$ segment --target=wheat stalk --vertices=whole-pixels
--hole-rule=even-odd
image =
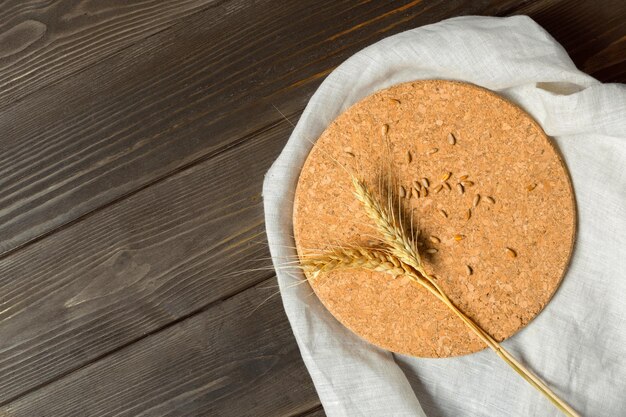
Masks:
[[[380,202],[369,189],[365,182],[350,173],[355,196],[363,205],[365,211],[383,237],[389,252],[359,247],[337,249],[332,252],[313,257],[302,257],[302,268],[312,273],[315,278],[321,273],[339,269],[360,268],[386,273],[396,277],[402,274],[426,289],[449,308],[454,314],[506,363],[529,383],[546,397],[560,410],[566,415],[572,417],[580,417],[574,409],[561,399],[541,380],[520,363],[494,339],[456,306],[447,296],[434,279],[425,270],[415,242],[406,235],[402,226],[396,219]]]

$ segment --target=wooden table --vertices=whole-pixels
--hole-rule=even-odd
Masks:
[[[0,9],[0,416],[323,416],[323,410],[300,356],[276,290],[265,241],[261,192],[262,177],[283,146],[293,127],[277,112],[277,108],[295,123],[314,90],[331,70],[356,51],[391,34],[458,15],[530,15],[560,41],[580,68],[604,82],[626,82],[626,4],[623,0],[385,1],[308,1],[192,0],[167,1],[5,0]]]

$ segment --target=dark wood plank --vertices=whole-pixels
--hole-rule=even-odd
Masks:
[[[3,2],[0,11],[0,109],[47,85],[54,83],[91,65],[145,38],[168,28],[181,18],[203,10],[215,4],[217,0],[180,0],[172,1],[146,0],[129,2],[117,0],[64,0],[55,2],[39,0],[8,0]]]
[[[530,16],[547,30],[556,40],[560,42],[580,69],[604,82],[626,82],[626,0],[608,0],[600,2],[595,0],[559,1],[549,0],[529,2],[514,10],[514,14],[526,14]]]
[[[284,122],[268,127],[239,146],[174,176],[94,214],[89,219],[62,230],[0,261],[0,404],[71,371],[201,309],[210,303],[227,297],[253,285],[272,273],[265,241],[262,203],[260,193],[264,174],[283,146],[292,125]],[[245,272],[244,269],[265,268],[259,271]]]
[[[462,13],[495,13],[522,0],[464,2],[460,1],[382,1],[358,3],[347,1],[320,2],[312,0],[302,2],[261,0],[253,3],[244,0],[233,0],[189,17],[180,23],[128,48],[107,60],[35,93],[0,113],[1,144],[0,165],[0,254],[10,251],[84,215],[237,142],[276,118],[275,104],[288,113],[302,108],[323,77],[339,63],[358,50],[387,35]]]
[[[0,408],[0,415],[32,417],[39,416],[160,416],[280,417],[299,414],[320,404],[302,360],[279,297],[273,297],[263,302],[274,290],[259,288],[276,285],[276,279],[271,279],[228,300],[115,353],[92,365],[82,369],[10,404]]]
[[[326,417],[326,413],[325,413],[323,408],[320,404],[320,406],[316,407],[313,409],[293,417]]]

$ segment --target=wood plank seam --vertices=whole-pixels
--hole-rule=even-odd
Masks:
[[[289,416],[290,417],[304,417],[319,416],[324,415],[324,411],[323,407],[321,403],[317,406],[313,407],[308,410],[301,413],[294,414]]]
[[[147,183],[108,202],[91,210],[68,222],[55,227],[3,253],[0,253],[0,261],[59,231],[70,227],[78,223],[87,219],[102,210],[115,205],[150,187],[165,181],[169,178],[178,174],[183,173],[222,154],[245,144],[248,140],[252,140],[259,135],[275,127],[286,120],[281,116],[234,141],[200,156],[186,164],[169,171]],[[300,109],[290,113],[296,121],[304,109]]]
[[[99,60],[96,60],[72,72],[70,72],[48,83],[45,83],[39,87],[30,91],[26,94],[14,100],[8,100],[0,104],[0,110],[12,105],[17,104],[33,94],[39,92],[62,82],[71,77],[81,73],[95,66],[100,64],[104,61],[110,59],[143,42],[151,38],[164,32],[173,30],[177,25],[181,25],[187,19],[192,18],[201,13],[203,13],[212,8],[220,7],[223,4],[234,0],[216,0],[215,2],[210,3],[191,13],[180,17],[161,29],[149,34],[145,37],[139,38],[124,46],[119,49],[113,51],[109,54],[104,56]]]
[[[204,184],[211,184],[211,182],[205,181],[211,177],[205,177],[209,173],[217,170],[222,171],[219,167],[223,164],[228,164],[235,172],[239,171],[236,164],[232,164],[236,161],[240,159],[234,156],[242,152],[247,155],[247,159],[249,163],[250,158],[257,160],[248,167],[257,167],[258,174],[253,182],[255,185],[251,189],[246,191],[246,196],[249,201],[246,205],[245,211],[255,207],[253,216],[250,220],[254,220],[254,224],[245,223],[238,228],[243,231],[247,230],[251,231],[258,229],[262,224],[263,218],[259,203],[259,197],[258,197],[250,192],[254,193],[261,188],[261,183],[262,173],[264,173],[271,163],[275,156],[271,156],[279,153],[282,148],[282,138],[286,137],[291,130],[291,126],[286,124],[283,119],[270,123],[264,130],[260,130],[254,133],[259,136],[258,142],[246,140],[241,146],[246,146],[243,150],[239,150],[237,146],[232,149],[228,152],[223,153],[217,156],[218,161],[214,162],[214,158],[202,164],[190,173],[185,172],[178,176],[169,177],[173,179],[173,183],[178,183],[178,186],[175,186],[178,191],[180,189],[180,185],[188,179],[193,185],[194,181],[193,178],[197,179],[205,178],[199,183]],[[231,234],[213,241],[212,245],[203,249],[194,255],[184,256],[181,257],[180,264],[177,263],[173,265],[166,264],[167,268],[155,271],[156,275],[153,275],[144,285],[150,286],[150,283],[162,278],[162,276],[173,274],[174,278],[164,281],[170,281],[175,282],[177,276],[181,275],[184,276],[184,273],[180,270],[177,272],[173,271],[180,266],[187,265],[188,265],[191,270],[193,266],[198,258],[207,258],[212,259],[212,257],[208,256],[215,246],[223,246],[222,250],[225,254],[230,253],[229,258],[240,258],[239,262],[233,263],[232,266],[241,265],[241,256],[248,256],[247,260],[254,261],[252,260],[261,261],[269,258],[249,258],[250,255],[257,252],[254,248],[250,251],[250,243],[258,243],[251,240],[254,236],[247,236],[242,240],[236,235]],[[173,312],[166,308],[159,308],[160,301],[163,300],[157,299],[153,304],[151,296],[141,302],[150,306],[158,307],[154,313],[158,313],[162,312],[167,314],[169,318],[159,319],[153,318],[157,320],[156,326],[162,327],[164,321],[168,322],[176,317],[188,314],[193,309],[197,310],[197,308],[203,307],[210,301],[201,301],[205,298],[195,300],[195,301],[188,300],[187,303],[191,303],[191,308],[183,307],[177,312]],[[250,270],[250,274],[246,274],[247,278],[243,276],[233,282],[233,284],[227,285],[226,292],[220,289],[219,292],[219,297],[224,298],[223,295],[228,292],[228,288],[232,285],[239,288],[248,288],[251,281],[258,282],[264,270],[262,266],[261,269],[255,273],[255,270]],[[87,294],[87,298],[79,296],[83,291],[78,288],[80,292],[76,293],[76,289],[70,290],[69,296],[63,299],[64,301],[58,313],[65,314],[63,306],[73,308],[77,305],[79,305],[84,301],[89,301],[94,299],[94,297]],[[123,337],[124,340],[116,345],[114,344],[105,348],[95,348],[92,344],[89,350],[93,350],[94,355],[89,355],[84,357],[83,360],[74,361],[81,364],[80,367],[92,363],[93,359],[96,358],[101,357],[103,352],[114,349],[125,342],[127,342],[135,336],[129,334],[130,338]],[[10,374],[12,373],[17,374],[16,368],[22,367],[22,371],[17,378],[21,380],[29,380],[31,373],[28,368],[23,368],[21,365],[4,361],[6,364],[3,368]],[[144,249],[149,252],[153,250],[140,246],[138,247],[128,248],[124,246],[123,232],[121,238],[122,240],[118,242],[119,238],[115,240],[118,243],[122,243],[122,246],[115,252],[124,254],[132,259],[132,253]],[[15,389],[15,393],[8,391],[3,399],[16,397],[17,394],[27,390],[34,385],[42,386],[43,385],[39,382],[46,378],[42,375],[41,375],[35,379],[31,379],[32,383],[33,384],[27,383],[26,386],[19,391]],[[43,361],[45,362],[50,360],[49,354],[55,355],[55,349],[50,350],[45,347],[33,349],[38,361]],[[161,203],[166,201],[173,195],[168,193],[164,194],[163,191],[173,186],[166,183],[154,187],[162,190],[157,192],[160,196]],[[61,369],[55,374],[50,375],[49,378],[51,380],[55,379],[59,374],[66,374],[67,369],[74,367],[71,361],[64,361],[62,365],[58,365]],[[203,293],[211,298],[211,302],[220,298],[215,298],[211,292],[212,285],[208,284],[199,284],[195,284],[198,289],[204,289]],[[262,163],[252,156],[256,154],[262,149],[272,149],[271,153],[263,157],[264,162]],[[92,323],[97,323],[97,317],[93,318],[89,317],[90,323],[81,325],[83,329],[91,329],[93,332],[95,327]],[[15,351],[16,354],[22,356],[31,355],[31,353],[25,353],[24,349],[15,346],[15,349],[8,349],[11,351]],[[54,292],[63,291],[57,285],[67,286],[70,282],[66,281],[63,283],[53,284]],[[18,310],[6,309],[4,311],[6,317],[15,316]],[[12,288],[7,288],[8,293],[12,293],[14,296],[21,291],[13,285]],[[103,265],[104,259],[96,260],[97,264],[111,270],[112,265],[107,266],[107,261]],[[201,189],[217,191],[220,187],[210,185],[201,187]],[[90,273],[89,272],[85,278],[87,284],[97,278]],[[121,213],[123,218],[127,212],[125,208],[112,210],[119,215]],[[103,254],[109,253],[109,259],[111,257],[109,250],[101,245],[98,245],[100,250],[104,250]],[[210,220],[212,217],[212,211],[204,214],[203,218]],[[200,197],[196,198],[195,211],[204,206],[199,206],[197,203],[203,198]],[[176,224],[184,219],[177,216],[176,219],[170,219],[170,224],[173,220]],[[37,249],[28,248],[24,253],[36,253]],[[17,255],[24,259],[28,259],[31,255],[25,255],[22,253]],[[220,201],[221,200],[213,201],[214,207],[219,207]],[[69,345],[75,345],[77,344],[66,340],[68,348],[72,349]],[[148,331],[151,331],[155,329],[155,325],[147,326]],[[228,206],[233,206],[234,203],[240,204],[242,200],[236,200]],[[236,209],[234,212],[230,210],[230,216],[236,216]],[[132,204],[121,202],[121,205],[125,207]],[[68,235],[68,229],[60,232],[62,234]],[[106,332],[104,336],[108,337],[112,335],[111,332]],[[80,229],[82,227],[84,230],[85,225],[83,222],[82,226],[74,226]],[[174,195],[180,197],[182,194],[174,192]],[[219,270],[215,270],[212,274],[219,273]],[[136,333],[140,334],[144,334],[145,330]],[[216,288],[220,288],[224,285],[219,284]],[[97,219],[94,224],[99,224],[100,223]],[[32,369],[38,367],[34,363]],[[243,251],[243,255],[239,255],[237,254]],[[2,278],[9,278],[9,274]],[[240,190],[234,193],[239,193],[244,190]],[[257,244],[252,246],[260,248]],[[60,241],[63,242],[64,238],[60,238]],[[132,241],[127,243],[134,245]],[[83,265],[78,267],[80,268],[86,267]],[[243,274],[249,271],[241,271]],[[9,284],[11,280],[7,280],[7,284]],[[232,249],[228,249],[229,247],[235,249],[234,252]],[[105,215],[99,217],[107,217],[106,213]],[[262,233],[255,235],[259,237]],[[37,246],[34,248],[41,248],[41,246]],[[121,281],[120,283],[114,285],[122,285]],[[73,297],[71,297],[72,294],[77,294]],[[88,225],[87,229],[92,229]],[[129,277],[132,282],[133,277]],[[79,277],[80,282],[84,281],[80,278]],[[9,307],[13,303],[8,303]],[[93,337],[91,342],[95,342]],[[94,225],[93,220],[90,224]],[[208,282],[212,281],[210,277]],[[85,286],[83,285],[82,289],[84,290]],[[278,113],[274,114],[278,117]],[[180,198],[176,198],[177,202]],[[69,230],[77,230],[76,228]],[[266,247],[265,243],[262,247]],[[248,250],[244,248],[248,246]],[[187,266],[183,267],[187,270]],[[97,293],[95,297],[99,297]],[[28,345],[24,345],[25,349]],[[22,309],[25,307],[18,307]],[[1,365],[3,361],[0,360]],[[59,338],[63,339],[60,335]],[[220,175],[218,178],[222,178]],[[54,237],[50,237],[54,240]],[[57,324],[60,324],[57,320]],[[185,231],[184,229],[180,231]],[[111,210],[106,211],[110,212]]]
[[[274,271],[270,271],[258,279],[254,281],[244,288],[233,291],[217,300],[207,304],[175,319],[167,324],[152,330],[95,358],[88,362],[62,373],[51,379],[46,381],[39,385],[34,386],[17,395],[0,402],[0,407],[2,407],[40,389],[45,386],[62,379],[78,370],[88,366],[120,351],[142,340],[155,335],[190,319],[199,314],[201,314],[222,303],[262,283],[271,281],[275,276]]]
[[[52,383],[40,390],[0,408],[0,414],[7,412],[14,417],[40,415],[71,416],[80,415],[157,416],[203,415],[238,416],[286,416],[301,413],[320,404],[302,360],[280,300],[276,295],[266,304],[264,286],[277,284],[277,278],[273,277],[228,300],[217,304],[203,314],[192,317],[174,327],[129,346],[110,357],[84,367],[60,381]],[[123,388],[117,387],[121,381]]]

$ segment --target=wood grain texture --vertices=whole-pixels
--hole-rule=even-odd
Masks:
[[[302,108],[323,77],[352,53],[387,35],[461,13],[493,13],[520,0],[471,2],[471,6],[460,1],[403,2],[290,2],[233,0],[186,18],[178,24],[126,49],[107,60],[35,93],[0,113],[3,152],[0,156],[0,254],[8,252],[86,214],[235,143],[278,117],[273,104],[288,112]]]
[[[277,285],[274,277],[252,289],[213,306],[205,311],[115,353],[92,365],[82,369],[10,404],[0,408],[0,414],[14,417],[61,416],[189,416],[252,417],[297,415],[320,404],[307,372],[303,372],[304,365],[278,296],[266,300],[275,290],[265,288]]]
[[[0,6],[0,109],[44,87],[60,80],[106,58],[111,55],[147,37],[164,30],[178,22],[182,18],[217,4],[217,0],[196,0],[166,1],[148,0],[128,2],[121,0],[65,0],[59,1],[31,0],[27,1],[7,0]]]
[[[566,50],[578,68],[603,82],[626,82],[626,3],[622,0],[607,0],[600,2],[592,0],[569,1],[565,0],[530,1],[515,10],[512,14],[527,14],[546,29]]]
[[[325,417],[326,415],[322,406],[321,405],[313,409],[309,410],[306,412],[293,417]]]
[[[350,2],[240,0],[165,2],[64,1],[58,2],[8,0],[0,10],[0,110],[0,343],[0,400],[7,415],[51,415],[47,410],[73,410],[75,415],[110,415],[143,410],[144,415],[232,415],[230,410],[268,415],[323,415],[310,396],[310,381],[296,353],[280,307],[259,315],[269,326],[241,321],[234,304],[222,321],[212,316],[215,304],[265,279],[264,270],[226,277],[223,271],[270,266],[262,243],[263,217],[259,198],[263,174],[280,150],[291,129],[273,107],[281,109],[293,122],[325,75],[355,51],[393,33],[461,14],[506,15],[528,13],[575,53],[573,61],[602,80],[625,81],[622,22],[626,3],[612,1],[607,25],[600,4],[550,0]],[[231,365],[219,367],[193,342],[212,335],[196,329],[204,324],[214,333],[227,334],[224,344],[211,352]],[[256,297],[251,288],[232,301],[239,306]],[[253,385],[256,369],[265,372]],[[274,368],[266,357],[279,357]],[[269,402],[278,397],[275,411]]]
[[[263,175],[282,147],[291,127],[286,121],[266,128],[239,146],[144,190],[121,202],[100,211],[90,218],[58,232],[0,261],[0,376],[0,403],[67,373],[196,311],[215,301],[247,288],[272,273],[263,231],[263,213],[260,192]],[[258,271],[246,271],[255,268],[265,268]]]

